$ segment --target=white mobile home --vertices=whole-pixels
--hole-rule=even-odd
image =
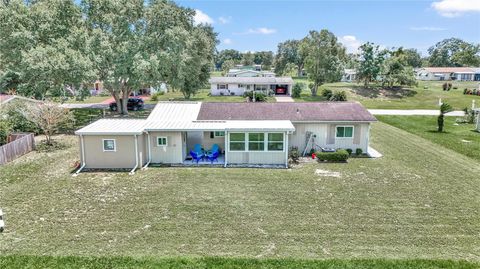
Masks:
[[[460,67],[427,67],[421,68],[416,70],[416,79],[424,81],[433,81],[437,80],[441,81],[445,80],[445,81],[449,80],[466,81],[480,81],[480,73],[478,72],[478,68]]]
[[[349,102],[289,103],[210,103],[188,102],[159,102],[148,118],[144,120],[103,119],[93,123],[77,131],[80,142],[81,169],[89,168],[93,169],[104,168],[111,169],[121,168],[134,170],[152,164],[163,164],[176,165],[191,164],[198,146],[203,151],[216,147],[218,153],[212,163],[226,167],[232,165],[259,165],[288,166],[288,148],[297,147],[301,152],[320,147],[329,148],[360,149],[367,154],[369,145],[370,124],[376,120],[361,104]]]
[[[291,95],[291,91],[294,83],[292,77],[213,77],[208,81],[211,85],[211,95],[235,95],[240,96],[247,92],[252,91],[261,92],[267,94],[270,92],[279,95]]]

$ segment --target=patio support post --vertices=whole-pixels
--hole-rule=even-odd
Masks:
[[[286,168],[288,168],[288,133],[290,132],[285,132],[285,136],[284,140],[285,146],[284,144],[285,154],[285,159],[286,157],[285,164]]]
[[[147,163],[144,165],[142,169],[147,169],[149,165],[151,162],[151,141],[150,134],[151,133],[147,132],[147,144],[148,156],[147,154],[148,158]]]
[[[229,141],[228,143],[229,137],[228,133],[229,132],[225,131],[225,143],[224,147],[225,153],[224,158],[225,156],[224,164],[225,169],[227,167],[228,159],[228,147]]]

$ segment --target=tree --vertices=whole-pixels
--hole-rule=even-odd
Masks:
[[[222,67],[222,75],[226,75],[231,68],[232,70],[235,66],[235,62],[232,60],[225,60],[227,61],[223,62]]]
[[[386,59],[385,59],[381,74],[383,85],[387,84],[387,86],[391,88],[396,84],[401,85],[408,85],[410,86],[416,84],[416,81],[414,72],[413,67],[408,65],[408,57],[404,49],[401,47],[395,50],[386,52]]]
[[[429,55],[430,53],[429,62],[430,66],[435,66],[442,67],[449,66],[447,67],[464,66],[477,66],[480,62],[480,46],[477,44],[471,44],[460,39],[456,38],[448,38],[450,39],[445,39],[437,43],[433,46],[428,49]]]
[[[43,103],[37,103],[28,105],[24,111],[23,111],[25,118],[32,122],[42,131],[45,136],[47,145],[53,145],[52,136],[58,132],[59,127],[67,122],[72,120],[72,116],[71,112],[67,109],[61,107],[54,103],[48,102]]]
[[[254,55],[253,53],[248,51],[248,52],[243,53],[242,56],[241,64],[244,65],[253,65],[254,63]]]
[[[325,29],[319,31],[310,31],[310,33],[302,42],[300,49],[301,54],[305,55],[305,68],[308,74],[309,79],[313,81],[313,86],[311,89],[312,96],[317,96],[318,87],[325,83],[339,81],[341,78],[343,71],[342,59],[345,59],[345,47],[339,42],[334,34]]]
[[[300,52],[300,48],[301,40],[288,40],[284,42],[279,44],[278,45],[277,52],[275,56],[275,73],[280,74],[289,73],[286,71],[287,67],[291,67],[292,65],[296,66],[297,72],[297,76],[302,76],[302,71],[304,67],[304,55]]]
[[[381,50],[379,46],[369,42],[368,42],[360,46],[360,56],[358,66],[357,75],[359,79],[364,81],[364,86],[368,87],[370,82],[376,81],[378,77],[382,70],[382,66],[384,62],[385,58],[385,51]]]
[[[88,37],[86,33],[80,8],[72,0],[58,1],[54,0],[28,1],[13,0],[0,2],[0,51],[3,67],[19,75],[18,93],[27,96],[33,96],[38,99],[43,99],[51,91],[55,89],[74,88],[80,88],[83,82],[92,79],[91,62],[88,56]]]
[[[223,65],[226,61],[229,61],[234,63],[234,65],[240,63],[242,58],[242,54],[238,51],[233,49],[227,49],[216,53],[215,58],[215,65],[217,69],[220,69],[224,70]]]
[[[410,66],[414,68],[417,68],[422,66],[422,58],[419,52],[415,49],[411,48],[412,49],[404,49],[403,52],[405,56],[406,64],[406,65]]]
[[[272,66],[273,62],[273,52],[269,51],[259,51],[254,53],[254,57],[253,62],[256,64],[262,65],[262,69],[268,69]]]
[[[440,107],[440,115],[439,115],[437,120],[438,126],[438,132],[443,132],[444,126],[444,115],[449,112],[453,111],[453,108],[447,103],[442,103]]]
[[[21,81],[20,80],[20,75],[17,73],[13,71],[7,71],[0,79],[0,93],[4,93],[15,92],[19,85]]]

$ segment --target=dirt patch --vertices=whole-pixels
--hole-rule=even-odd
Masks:
[[[316,175],[323,177],[331,177],[340,178],[341,176],[340,172],[334,172],[326,170],[318,169],[316,169],[315,174]]]

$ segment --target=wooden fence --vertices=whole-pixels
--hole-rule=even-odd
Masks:
[[[34,138],[34,134],[27,134],[20,137],[15,139],[15,140],[0,147],[0,165],[4,164],[13,160],[33,150],[35,146]]]

